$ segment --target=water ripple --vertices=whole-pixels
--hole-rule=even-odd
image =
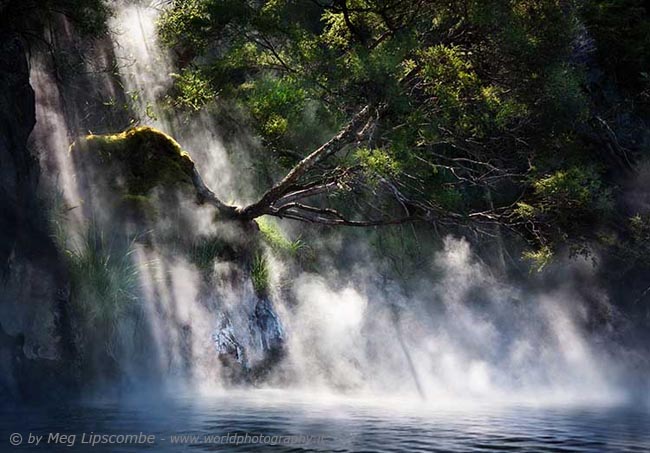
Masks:
[[[435,410],[413,413],[392,407],[380,408],[349,402],[325,404],[276,400],[270,401],[222,396],[197,402],[190,400],[176,400],[157,403],[119,404],[90,404],[32,409],[24,407],[0,410],[0,433],[5,440],[13,433],[46,435],[50,432],[115,434],[140,432],[156,435],[157,443],[149,446],[99,445],[92,448],[93,452],[131,452],[137,450],[161,452],[203,452],[220,451],[243,452],[392,452],[574,452],[578,453],[650,451],[650,412],[646,409],[623,407],[556,407],[550,408],[528,407],[481,407],[458,410]],[[264,444],[220,442],[210,441],[208,437],[247,435],[278,436],[276,442]],[[23,451],[88,451],[89,447],[77,446],[42,445],[21,445]],[[282,441],[287,436],[319,436],[316,441],[294,443]],[[197,436],[194,440],[172,443],[172,436]]]

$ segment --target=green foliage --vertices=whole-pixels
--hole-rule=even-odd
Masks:
[[[389,150],[361,148],[356,151],[355,156],[368,175],[372,180],[375,176],[394,177],[400,172],[400,163],[392,156],[390,155]]]
[[[178,74],[172,74],[175,80],[175,87],[177,92],[173,97],[174,101],[176,107],[197,111],[214,99],[216,94],[207,78],[203,72],[198,70],[193,70],[185,69]]]
[[[71,208],[65,203],[63,194],[56,192],[52,198],[49,207],[48,217],[54,241],[64,260],[70,285],[70,295],[68,313],[73,323],[77,340],[81,342],[82,355],[86,345],[91,349],[100,348],[102,353],[114,358],[115,347],[119,339],[118,330],[121,322],[129,320],[138,322],[142,313],[140,302],[140,267],[134,262],[135,238],[127,238],[120,236],[107,236],[97,223],[91,221],[79,236],[71,237],[69,215]]]
[[[587,99],[583,92],[582,87],[583,82],[579,72],[565,64],[561,64],[552,67],[547,70],[547,77],[546,85],[544,89],[544,99],[545,115],[552,116],[554,122],[558,122],[562,121],[569,125],[575,124],[584,121],[588,118],[588,110]]]
[[[190,260],[193,263],[203,272],[208,272],[212,270],[214,262],[217,258],[223,256],[225,252],[229,249],[229,244],[223,239],[219,237],[203,237],[198,239],[191,245],[189,254]]]
[[[603,132],[594,128],[595,107],[578,46],[584,39],[583,18],[607,51],[613,73],[630,72],[633,79],[647,67],[647,10],[638,0],[600,0],[593,2],[546,0],[515,0],[507,2],[420,0],[347,0],[347,9],[335,2],[200,0],[173,0],[158,26],[163,41],[175,50],[184,68],[172,93],[179,105],[196,109],[215,101],[234,106],[246,117],[261,140],[264,152],[252,159],[261,181],[277,181],[295,162],[330,139],[358,110],[369,104],[378,111],[368,123],[363,142],[347,146],[302,178],[312,183],[325,173],[348,170],[338,195],[327,199],[350,218],[370,217],[378,211],[403,214],[403,206],[393,206],[378,182],[390,181],[413,206],[429,206],[441,220],[450,212],[454,222],[472,221],[471,213],[497,212],[533,244],[532,258],[541,269],[561,246],[581,249],[610,230],[606,224],[619,214],[614,195],[618,185],[615,172],[605,171],[612,163],[593,140]],[[290,248],[262,223],[260,227],[265,241],[277,249]],[[364,194],[351,183],[352,177],[363,180]],[[362,203],[346,203],[346,199],[354,197]]]
[[[628,266],[633,266],[639,264],[646,266],[650,266],[650,215],[643,215],[637,214],[628,219],[629,230],[631,237],[628,243],[617,243],[616,245],[620,248],[624,258],[623,262]]]
[[[255,292],[260,297],[266,297],[270,288],[270,274],[267,257],[260,253],[253,258],[250,271],[251,273],[251,279]]]
[[[65,255],[67,260],[71,285],[71,307],[74,318],[79,324],[86,336],[105,335],[104,341],[110,341],[117,328],[118,323],[128,315],[138,311],[139,271],[133,260],[133,242],[110,241],[98,227],[91,224],[75,246],[65,249]]]
[[[452,212],[460,212],[463,208],[463,204],[464,198],[462,193],[457,189],[453,187],[446,187],[442,186],[444,187],[440,187],[432,197],[442,208],[448,210]]]
[[[525,202],[517,202],[516,207],[514,211],[516,215],[524,219],[531,219],[535,216],[536,212],[536,208]]]
[[[198,0],[183,0],[175,3],[175,8],[166,9],[161,16],[158,23],[162,42],[170,46],[182,45],[201,50],[205,47],[205,42],[198,31],[205,27],[209,26],[210,18],[205,2]]]
[[[534,251],[528,251],[524,252],[523,257],[524,259],[529,261],[533,267],[537,272],[541,272],[552,260],[553,256],[553,252],[549,246],[543,246],[539,249]]]
[[[262,239],[271,249],[279,253],[294,257],[297,256],[300,251],[304,249],[305,244],[299,239],[292,241],[287,238],[274,220],[267,217],[262,217],[256,220],[259,227]]]
[[[572,216],[581,211],[594,211],[605,212],[611,208],[611,195],[609,190],[603,187],[603,181],[593,168],[572,167],[567,170],[561,170],[533,182],[533,187],[538,200],[537,209],[542,213],[552,213],[562,216]]]
[[[632,233],[634,240],[641,242],[650,242],[650,216],[642,216],[637,214],[629,219],[631,233]]]
[[[480,79],[474,71],[467,51],[457,47],[448,47],[441,44],[421,50],[418,56],[423,66],[423,77],[427,93],[436,100],[438,112],[444,116],[445,122],[458,125],[456,127],[472,129],[480,126],[466,116],[470,113],[466,110],[474,105],[466,100],[478,99],[480,90]]]
[[[65,197],[63,192],[56,190],[51,193],[44,201],[45,206],[47,206],[46,217],[48,223],[50,233],[55,245],[61,250],[65,250],[67,246],[68,236],[67,230],[68,228],[67,222],[69,213],[71,208],[65,201]]]
[[[306,99],[305,92],[291,77],[283,78],[265,78],[253,83],[242,84],[243,93],[252,114],[260,124],[263,135],[271,140],[280,138],[289,132],[289,124],[295,123],[301,118]]]
[[[200,51],[204,50],[208,44],[206,40],[208,34],[216,34],[221,29],[232,21],[238,21],[246,15],[249,8],[245,1],[233,0],[207,1],[202,0],[175,0],[173,8],[166,9],[159,20],[159,28],[162,41],[170,46],[180,46]]]
[[[637,273],[647,272],[650,268],[650,215],[636,214],[622,221],[618,226],[617,230],[611,232],[609,236],[601,237],[599,244],[604,252],[607,252],[602,254],[608,262],[609,266],[608,278],[615,280],[623,276],[631,270]]]
[[[93,36],[98,36],[107,32],[107,22],[111,12],[107,3],[101,0],[49,0],[55,5],[55,9],[62,9],[66,11],[66,15],[76,22],[79,29],[83,34]]]
[[[562,247],[567,247],[571,253],[589,255],[588,241],[583,238],[591,236],[596,241],[603,237],[603,233],[596,225],[604,225],[614,214],[614,204],[612,189],[605,184],[601,176],[592,166],[575,166],[564,170],[560,170],[532,181],[533,196],[517,203],[514,214],[532,228],[537,250],[525,253],[524,257],[534,263],[538,270],[542,270],[552,258],[556,249]]]

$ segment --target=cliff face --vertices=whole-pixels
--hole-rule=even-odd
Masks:
[[[117,87],[112,73],[101,68],[83,69],[86,57],[99,66],[111,60],[111,40],[84,39],[63,16],[49,18],[50,29],[43,31],[38,9],[17,18],[11,8],[21,4],[10,0],[0,0],[0,140],[0,400],[50,397],[54,394],[65,394],[79,382],[76,364],[79,353],[75,329],[70,318],[70,282],[68,264],[52,236],[52,213],[56,208],[52,203],[63,169],[59,167],[59,158],[67,153],[70,137],[80,135],[80,131],[117,130],[127,122],[124,109],[112,109],[103,103]],[[123,105],[123,93],[115,91],[116,104]],[[26,29],[34,31],[28,38],[19,33]],[[95,95],[94,89],[107,91],[106,96]]]
[[[49,236],[37,195],[39,169],[37,162],[28,150],[27,140],[35,124],[35,96],[29,81],[29,69],[24,46],[19,39],[10,36],[0,37],[0,129],[0,353],[2,370],[0,374],[0,399],[31,392],[30,380],[38,380],[60,354],[58,331],[58,307],[65,294],[65,280],[54,245]],[[31,374],[31,367],[37,367],[41,372]]]
[[[114,77],[101,68],[114,62],[111,41],[106,36],[96,39],[80,39],[71,25],[61,18],[52,43],[58,60],[34,43],[28,48],[23,41],[5,30],[0,35],[0,244],[0,401],[70,395],[103,379],[114,381],[131,374],[146,376],[190,372],[192,362],[222,362],[232,369],[233,379],[255,379],[282,351],[282,329],[269,297],[259,298],[251,288],[246,256],[236,253],[230,266],[240,278],[228,285],[217,279],[206,285],[177,282],[165,258],[166,274],[181,291],[200,289],[197,301],[190,301],[191,309],[205,317],[205,326],[197,326],[197,315],[186,319],[178,313],[174,294],[168,294],[167,283],[153,279],[153,294],[147,296],[143,288],[134,288],[126,308],[105,303],[111,298],[93,286],[93,276],[79,272],[58,239],[53,239],[51,221],[58,212],[49,193],[62,188],[61,175],[84,174],[84,165],[68,155],[69,142],[88,131],[118,131],[125,128],[130,117],[122,90],[116,88]],[[117,236],[131,238],[121,220],[140,223],[148,219],[143,215],[133,215],[133,211],[142,211],[143,195],[129,197],[133,209],[112,211],[105,229]],[[100,202],[93,196],[98,190],[83,186],[71,207],[83,206],[84,215]],[[111,320],[119,319],[120,332],[115,331],[110,323],[103,325],[95,317],[97,310],[109,312],[114,308],[125,309],[108,315]],[[144,307],[154,312],[147,320],[163,327],[163,332],[153,332],[140,321]],[[219,345],[224,329],[232,335],[228,338],[238,349],[239,355]],[[138,244],[139,252],[152,254],[160,261],[166,250],[151,251],[151,244]],[[139,275],[144,280],[159,269],[144,264]],[[236,301],[231,313],[223,307],[228,296]],[[123,331],[139,333],[139,341],[123,335]],[[92,261],[101,276],[114,277],[101,272],[103,264]],[[77,70],[83,63],[92,64],[92,71]],[[183,236],[193,251],[192,239],[186,230]],[[127,266],[107,271],[132,270],[134,263]],[[89,259],[89,255],[78,251],[78,260]],[[155,361],[160,357],[165,358],[165,367]],[[169,212],[174,213],[179,208],[171,203]],[[113,107],[105,99],[114,99],[117,107]],[[121,292],[129,284],[125,283],[117,289]],[[114,194],[102,194],[112,201]],[[209,370],[219,369],[219,364],[214,364]],[[0,12],[5,3],[0,0]]]
[[[29,83],[29,74],[24,48],[18,39],[8,39],[0,48],[0,83],[2,87],[0,94],[0,201],[4,215],[0,219],[0,264],[5,272],[19,232],[16,226],[26,220],[26,209],[30,203],[30,195],[34,193],[35,183],[33,161],[26,147],[27,140],[35,124],[35,95]]]

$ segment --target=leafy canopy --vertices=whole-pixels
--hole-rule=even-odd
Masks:
[[[598,25],[597,34],[613,46],[626,45],[626,51],[618,54],[625,64],[640,68],[645,58],[637,48],[610,39],[614,21],[607,16],[635,0],[599,1],[585,10],[578,1],[542,0],[468,0],[453,2],[438,0],[174,0],[158,22],[161,41],[174,50],[180,70],[173,96],[177,108],[198,109],[209,103],[238,107],[246,114],[264,146],[261,168],[272,181],[325,141],[367,104],[377,109],[376,121],[370,121],[362,142],[337,153],[324,170],[342,169],[354,173],[357,184],[339,180],[339,188],[353,193],[356,203],[341,202],[340,209],[397,211],[425,208],[440,222],[468,219],[508,223],[539,248],[538,255],[547,257],[558,244],[585,241],[589,221],[606,217],[613,207],[612,194],[617,185],[606,170],[607,158],[587,137],[593,130],[593,107],[585,88],[585,68],[580,61],[579,41],[584,37],[584,17]],[[402,204],[389,204],[376,182],[400,192]],[[629,39],[645,38],[642,18],[633,20]],[[360,185],[367,189],[361,194],[354,190]]]

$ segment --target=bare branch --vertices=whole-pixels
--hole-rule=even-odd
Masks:
[[[239,215],[245,219],[251,220],[264,214],[268,208],[286,194],[290,187],[296,183],[308,170],[321,161],[328,158],[341,150],[344,146],[357,138],[357,132],[362,126],[366,124],[371,112],[371,107],[367,105],[357,113],[353,117],[339,133],[327,142],[307,156],[294,167],[284,178],[265,193],[258,202],[252,204],[239,210]]]
[[[412,216],[385,219],[371,220],[353,220],[345,218],[340,212],[330,208],[318,208],[297,203],[293,203],[280,209],[276,209],[268,214],[283,218],[287,218],[312,223],[334,226],[351,226],[358,227],[381,226],[408,223],[422,219]]]
[[[274,205],[279,208],[289,203],[302,199],[318,195],[336,190],[340,186],[335,182],[331,182],[329,183],[315,186],[293,192],[289,193],[278,200]]]

